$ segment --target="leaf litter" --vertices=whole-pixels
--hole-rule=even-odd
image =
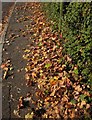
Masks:
[[[78,67],[73,65],[73,62],[71,58],[67,55],[63,55],[62,52],[62,47],[61,40],[63,39],[63,35],[62,33],[54,32],[52,31],[51,27],[50,27],[53,22],[51,20],[51,23],[47,21],[46,22],[46,17],[42,11],[41,8],[41,3],[29,3],[31,4],[27,7],[33,11],[31,17],[27,16],[19,19],[17,22],[25,21],[29,19],[29,18],[34,22],[31,22],[31,25],[27,25],[25,26],[27,30],[30,35],[29,39],[32,41],[32,45],[31,43],[28,48],[24,50],[24,53],[23,58],[27,60],[27,65],[25,69],[26,75],[25,73],[25,78],[27,87],[35,87],[34,83],[35,84],[37,85],[37,90],[35,94],[38,99],[37,103],[31,98],[32,94],[27,95],[27,97],[20,96],[19,101],[18,108],[17,106],[18,111],[25,108],[25,107],[29,107],[31,108],[30,112],[25,115],[25,118],[34,118],[38,117],[47,118],[61,118],[66,119],[71,118],[69,119],[79,118],[83,115],[90,116],[90,111],[92,106],[92,102],[88,102],[87,99],[91,99],[92,95],[89,92],[86,84],[81,85],[82,77],[81,75],[79,75]],[[35,109],[30,107],[30,106],[30,104],[35,104],[36,108]],[[25,31],[22,31],[24,35],[25,35]],[[16,111],[14,112],[18,115],[19,115]]]

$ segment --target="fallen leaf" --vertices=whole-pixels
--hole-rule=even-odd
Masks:
[[[30,112],[32,113],[28,113],[25,115],[25,119],[32,119],[34,115],[34,112]]]
[[[83,108],[84,105],[86,105],[86,101],[81,101],[80,108]]]
[[[9,70],[6,66],[6,70],[4,72],[3,79],[7,79],[6,78],[8,75],[8,70]],[[4,69],[5,69],[5,68],[4,67]]]
[[[19,117],[21,117],[19,111],[20,110],[15,110],[13,111],[14,115],[15,115]]]
[[[75,88],[75,90],[79,92],[83,90],[82,89],[80,85],[77,85]]]
[[[34,72],[32,72],[32,78],[35,78],[36,77],[36,73]]]
[[[6,66],[6,64],[2,64],[1,67],[3,70]]]
[[[30,73],[26,73],[25,75],[25,79],[28,80],[30,80],[31,76],[31,74]]]

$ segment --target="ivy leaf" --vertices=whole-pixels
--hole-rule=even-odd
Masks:
[[[57,61],[60,63],[62,63],[62,58]]]
[[[84,100],[85,100],[86,95],[82,94],[80,96],[81,101]]]
[[[73,104],[76,104],[76,100],[74,99],[73,98],[70,102]]]
[[[78,74],[78,69],[75,69],[74,72],[77,76]]]

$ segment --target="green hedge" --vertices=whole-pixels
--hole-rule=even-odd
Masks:
[[[54,25],[53,27],[52,25],[53,29],[58,29],[58,25],[60,14],[59,16],[60,10],[60,4],[58,3],[44,3],[43,5],[43,9],[45,12],[48,19],[49,20],[53,20],[54,24]]]
[[[77,64],[79,68],[79,74],[81,74],[86,82],[89,83],[87,82],[91,83],[92,81],[92,53],[91,55],[92,47],[92,39],[91,41],[92,35],[92,20],[91,7],[91,3],[70,3],[67,8],[67,11],[63,18],[62,25],[62,31],[64,38],[64,44],[63,44],[65,49],[63,50],[72,57],[74,61],[74,64]]]
[[[58,30],[59,26],[60,18],[60,7],[62,3],[56,2],[51,2],[53,3],[47,2],[49,3],[45,2],[47,3],[42,3],[43,7],[43,9],[45,12],[48,19],[49,20],[53,21],[54,23],[53,27],[52,25],[53,30]],[[63,7],[62,11],[65,15],[66,12],[66,9],[69,3],[63,3]]]
[[[75,2],[77,3],[63,3],[63,16],[60,18],[62,19],[61,26],[61,30],[63,34],[63,38],[62,42],[64,47],[63,53],[67,54],[71,56],[74,62],[74,64],[77,64],[78,66],[78,74],[82,75],[84,82],[91,85],[92,83],[92,52],[91,54],[92,48],[92,40],[91,42],[92,34],[92,12],[91,14],[92,8],[92,3],[79,3]],[[45,11],[47,16],[50,19],[48,20],[53,20],[54,22],[53,28],[57,30],[58,28],[60,17],[60,4],[62,3],[46,3],[43,5],[44,11]]]

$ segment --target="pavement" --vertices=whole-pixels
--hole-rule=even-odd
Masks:
[[[2,22],[4,23],[6,21],[3,19],[9,15],[9,11],[14,4],[14,2],[2,2]]]
[[[7,31],[8,24],[13,10],[12,8],[13,8],[15,3],[14,2],[10,3],[12,2],[0,2],[0,11],[3,11],[1,12],[0,13],[0,66],[2,62],[2,50],[5,36],[6,31]],[[2,117],[2,70],[0,67],[0,120]]]
[[[26,95],[27,92],[32,91],[30,92],[35,92],[34,88],[30,88],[26,86],[25,75],[25,69],[27,62],[27,61],[23,59],[24,49],[25,49],[31,44],[31,40],[29,39],[31,34],[25,35],[21,33],[25,33],[25,31],[27,31],[25,26],[31,24],[31,18],[30,20],[31,12],[32,12],[30,7],[30,3],[20,2],[21,3],[17,2],[15,7],[10,20],[7,31],[5,36],[3,50],[3,54],[2,63],[5,63],[9,59],[13,67],[13,71],[12,74],[2,81],[2,118],[6,118],[10,119],[13,118],[17,118],[16,114],[15,116],[13,111],[17,109],[18,100],[20,96],[22,96]],[[26,109],[21,112],[21,115],[24,119],[24,112],[28,113],[26,112],[28,112]],[[12,39],[13,35],[14,35],[14,38]],[[17,21],[21,20],[20,21],[20,22]]]

